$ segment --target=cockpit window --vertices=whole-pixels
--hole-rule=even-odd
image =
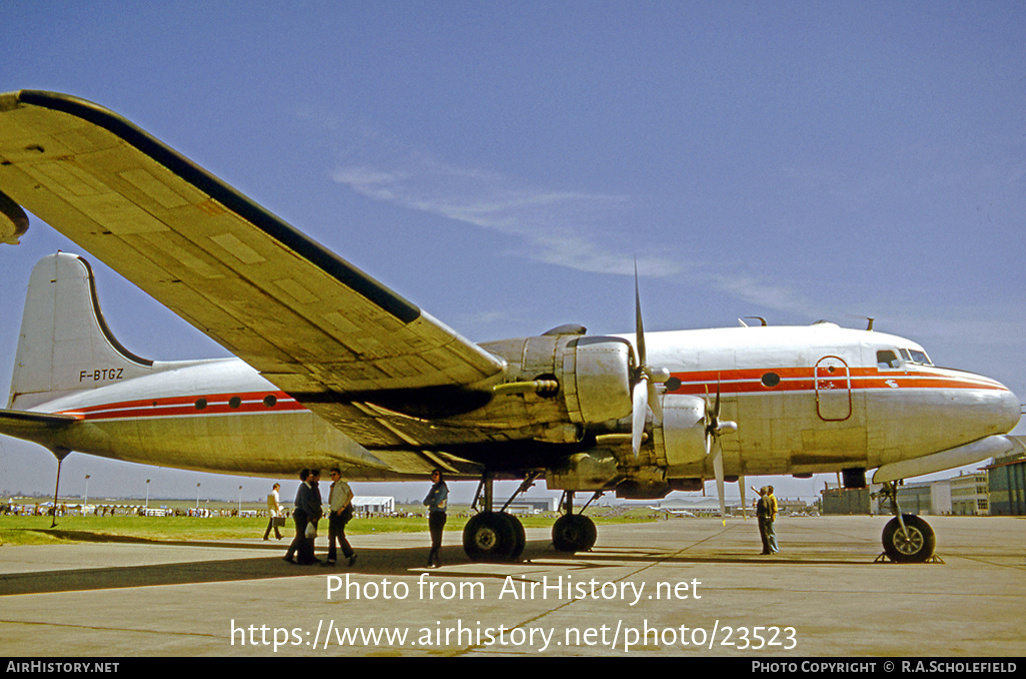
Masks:
[[[925,365],[934,365],[930,359],[925,352],[913,349],[909,350],[909,352],[911,355],[911,362],[918,364]]]
[[[879,350],[877,353],[877,364],[879,369],[891,369],[900,367],[900,363],[897,356],[894,351],[888,350]]]
[[[931,360],[926,353],[920,350],[902,348],[900,351],[903,358],[907,362],[915,364],[932,366],[933,364]]]

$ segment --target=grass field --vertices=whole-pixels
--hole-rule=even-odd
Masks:
[[[0,545],[56,544],[72,542],[145,541],[166,542],[195,542],[261,538],[267,525],[267,518],[210,517],[206,518],[183,517],[101,516],[58,516],[55,528],[51,516],[0,516]],[[347,525],[346,532],[350,535],[396,532],[427,532],[427,521],[423,516],[356,518]],[[642,522],[656,520],[651,511],[646,509],[597,508],[587,513],[597,524]],[[461,530],[471,515],[469,508],[453,507],[445,530]],[[557,516],[553,514],[518,516],[525,527],[550,527]],[[290,536],[294,530],[290,522],[282,532]]]

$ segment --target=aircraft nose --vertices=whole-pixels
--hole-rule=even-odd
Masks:
[[[998,391],[993,397],[993,409],[997,426],[1001,431],[1001,433],[1007,433],[1017,426],[1022,416],[1022,406],[1019,399],[1013,392],[1002,385],[1002,390]]]
[[[1020,421],[1022,407],[1018,398],[1012,391],[999,382],[978,376],[979,380],[986,380],[988,388],[975,393],[972,399],[971,409],[976,413],[981,424],[985,424],[989,434],[1005,434],[1011,431]]]

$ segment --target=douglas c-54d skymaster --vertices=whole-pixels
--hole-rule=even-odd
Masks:
[[[538,336],[474,344],[120,116],[95,104],[64,94],[24,90],[0,96],[0,240],[15,243],[29,225],[23,206],[229,350],[237,359],[162,362],[146,360],[127,351],[111,335],[98,308],[91,269],[81,256],[59,253],[42,259],[31,274],[8,407],[0,412],[0,433],[37,442],[61,460],[72,451],[154,465],[224,473],[281,476],[305,467],[339,467],[350,480],[420,480],[435,467],[455,478],[480,479],[478,508],[462,535],[466,553],[474,560],[516,560],[524,546],[524,528],[492,494],[494,479],[524,479],[518,494],[539,479],[565,492],[561,516],[553,526],[553,544],[562,551],[588,550],[596,540],[595,524],[574,507],[575,493],[615,492],[620,498],[659,498],[674,490],[694,490],[715,478],[722,509],[724,482],[749,476],[841,472],[848,487],[865,487],[867,469],[890,497],[895,516],[883,531],[884,551],[895,561],[923,561],[932,555],[936,539],[928,523],[897,508],[897,481],[1014,451],[1021,444],[1006,435],[1020,419],[1020,402],[1005,386],[983,376],[934,366],[921,346],[901,337],[821,323],[806,327],[752,327],[644,333],[637,299],[636,329],[627,335],[590,336],[580,326],[564,325]]]

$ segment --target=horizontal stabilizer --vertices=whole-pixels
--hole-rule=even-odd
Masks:
[[[0,434],[30,441],[36,443],[53,450],[57,447],[55,440],[64,433],[67,428],[79,420],[74,416],[37,413],[0,409]]]

